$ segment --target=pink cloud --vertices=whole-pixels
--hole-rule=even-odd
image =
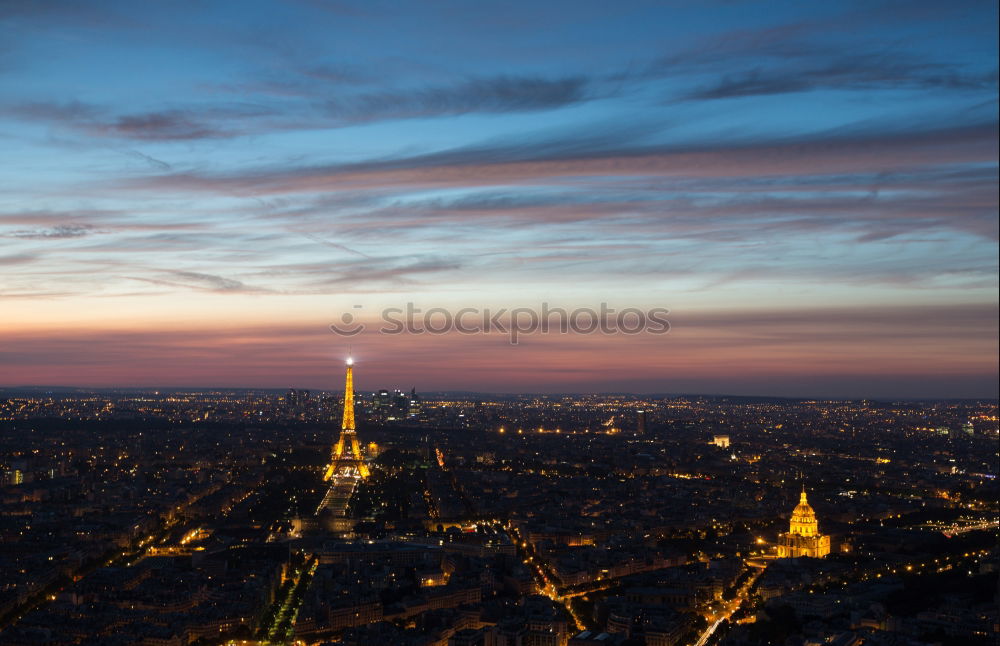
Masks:
[[[968,162],[991,162],[997,158],[998,149],[995,124],[915,134],[868,137],[839,137],[783,144],[767,144],[696,150],[633,150],[623,153],[614,151],[585,153],[576,157],[517,159],[517,154],[505,149],[457,151],[443,154],[362,164],[253,171],[236,175],[167,174],[125,181],[125,186],[147,190],[178,190],[259,195],[401,187],[460,187],[520,183],[527,184],[584,177],[662,176],[667,177],[750,177],[893,171],[923,166]]]

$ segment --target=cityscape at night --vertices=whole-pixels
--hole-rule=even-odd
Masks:
[[[618,644],[683,645],[780,643],[797,634],[814,643],[992,643],[997,627],[999,409],[996,401],[875,402],[703,396],[427,394],[393,388],[352,394],[353,378],[343,391],[1,392],[3,503],[4,644],[192,643],[499,644]]]
[[[1000,153],[998,147],[998,6],[996,0],[701,1],[462,0],[0,0],[0,363],[0,646],[993,646],[1000,640]]]

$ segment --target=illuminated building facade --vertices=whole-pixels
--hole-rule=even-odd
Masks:
[[[353,376],[353,360],[348,358],[346,368],[345,391],[343,405],[342,427],[338,440],[333,449],[330,463],[323,479],[328,480],[337,475],[352,476],[363,478],[369,477],[369,470],[361,454],[355,426]]]
[[[789,531],[780,535],[777,546],[778,558],[812,557],[817,558],[825,557],[830,551],[830,536],[819,534],[818,521],[814,511],[808,502],[804,487],[800,496],[800,501],[793,511],[790,521]]]

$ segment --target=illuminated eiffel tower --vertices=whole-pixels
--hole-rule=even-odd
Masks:
[[[354,406],[353,371],[353,358],[348,358],[346,368],[346,378],[343,408],[342,428],[338,440],[333,449],[330,463],[324,476],[324,480],[330,480],[337,476],[361,478],[367,478],[370,472],[361,455],[355,427]]]

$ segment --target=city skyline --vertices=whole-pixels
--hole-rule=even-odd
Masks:
[[[0,339],[0,386],[305,388],[335,390],[348,343],[365,368],[359,388],[398,384],[420,390],[515,393],[620,392],[893,399],[997,398],[997,6],[991,2],[781,3],[629,3],[612,11],[604,3],[442,3],[258,2],[185,5],[16,1],[0,7],[0,135],[10,163],[0,168]],[[669,308],[670,334],[530,334],[513,347],[505,335],[362,334],[345,340],[329,330],[346,313],[372,323],[380,310],[410,302],[427,309],[563,307]]]
[[[997,0],[847,0],[829,3],[734,0],[420,0],[0,0],[0,367],[0,645],[12,646],[996,646],[1000,629],[1000,135]]]

